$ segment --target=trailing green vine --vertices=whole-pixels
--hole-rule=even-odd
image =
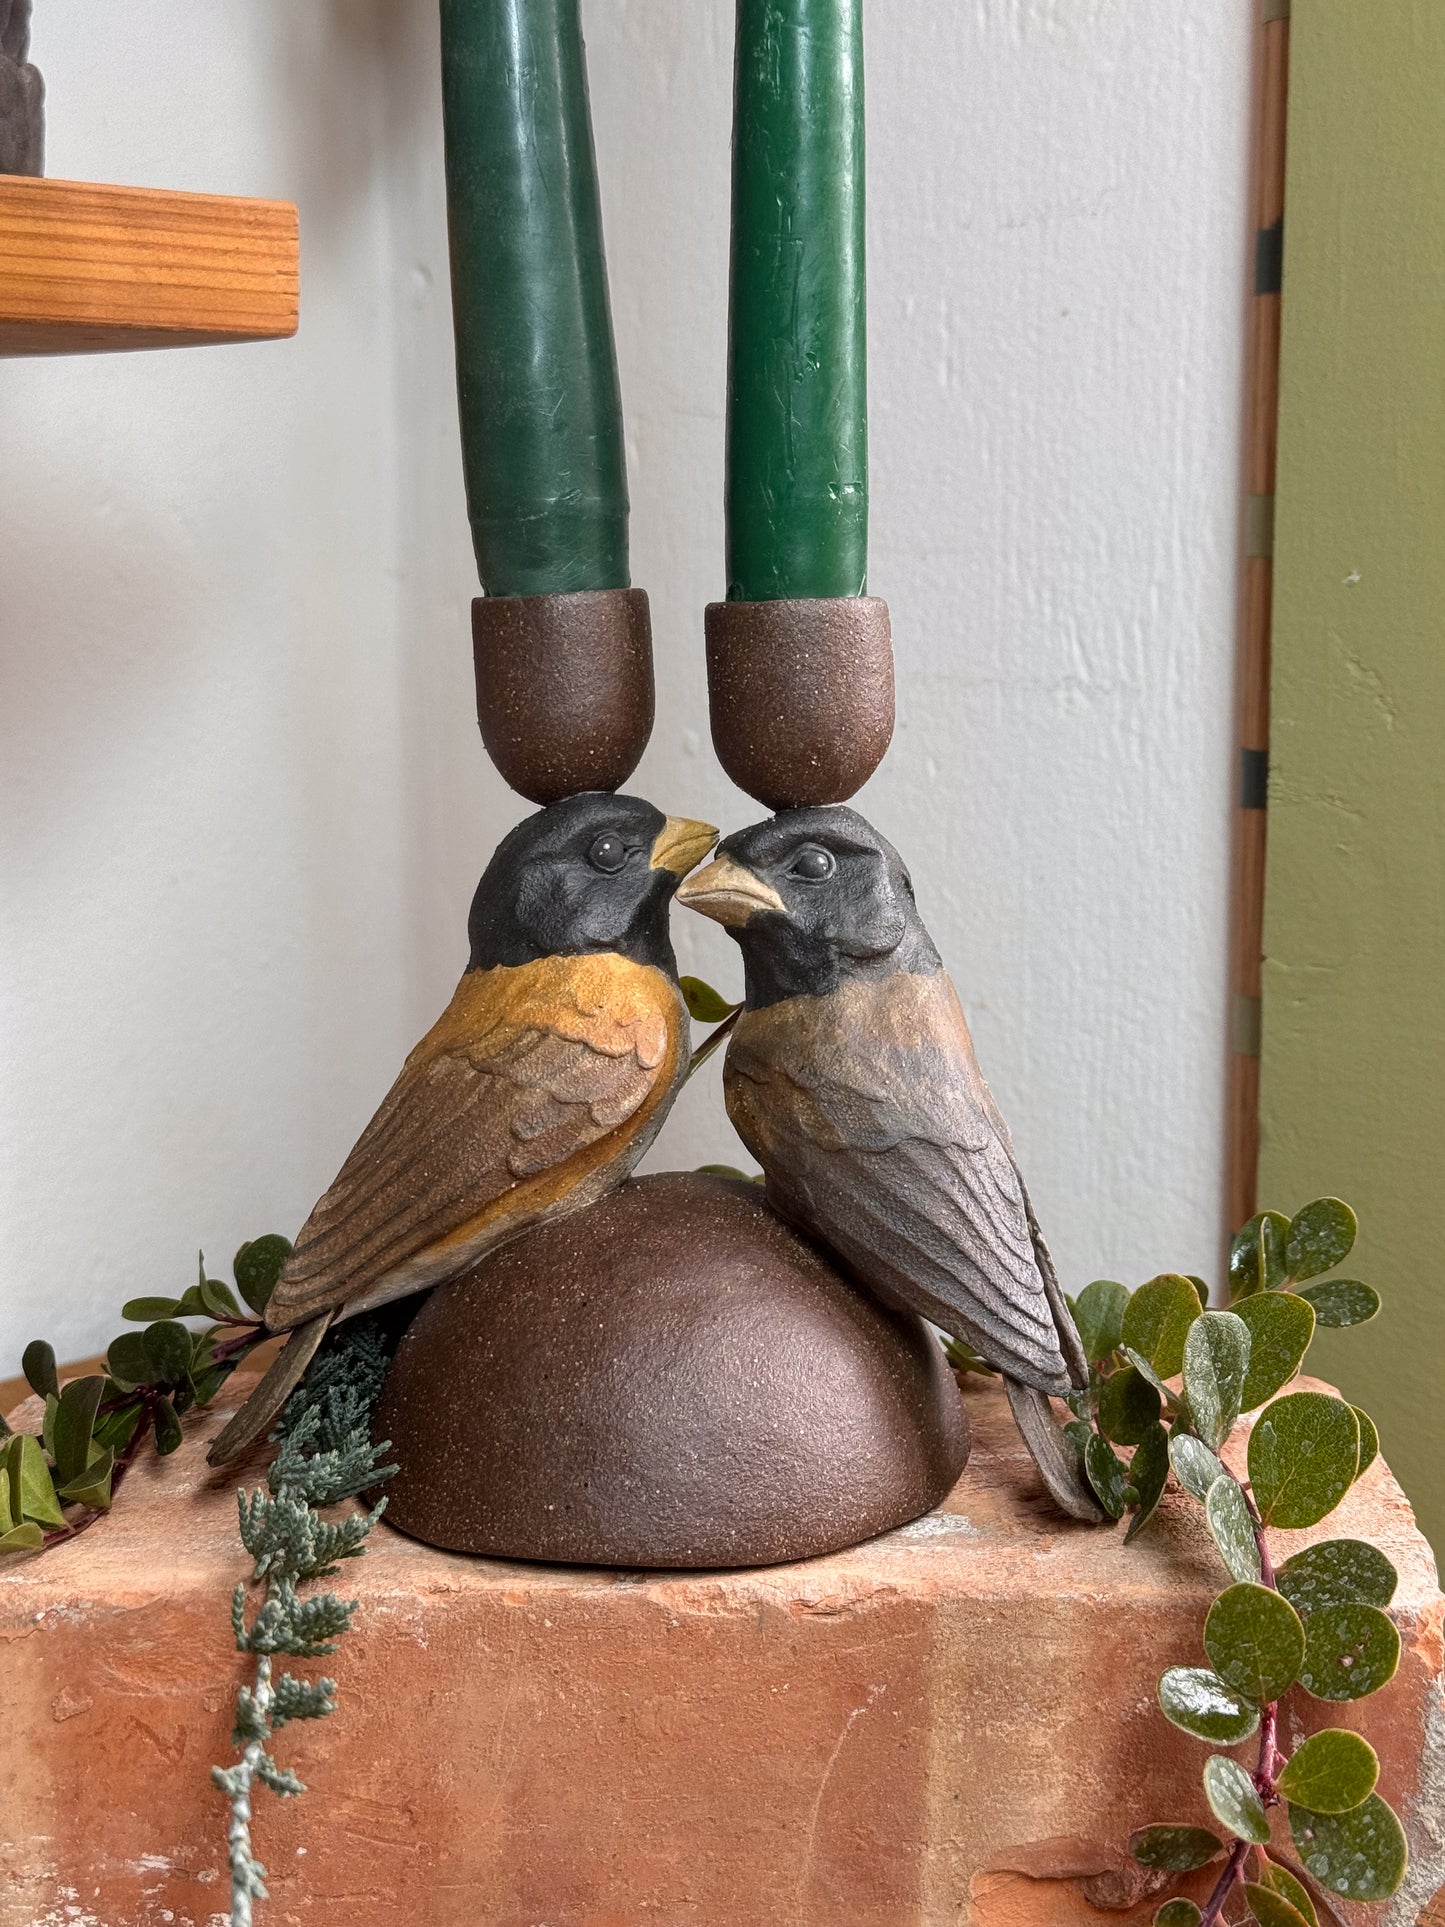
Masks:
[[[1207,1666],[1171,1666],[1157,1683],[1160,1709],[1177,1728],[1214,1749],[1254,1748],[1247,1762],[1218,1749],[1202,1765],[1202,1789],[1217,1829],[1174,1820],[1136,1830],[1128,1842],[1135,1861],[1166,1885],[1218,1861],[1221,1870],[1204,1905],[1177,1893],[1155,1912],[1156,1927],[1215,1927],[1237,1895],[1259,1927],[1320,1927],[1321,1889],[1354,1902],[1385,1901],[1399,1888],[1406,1870],[1406,1841],[1400,1821],[1376,1790],[1379,1760],[1362,1735],[1328,1728],[1288,1748],[1281,1738],[1280,1705],[1294,1692],[1328,1704],[1358,1700],[1386,1685],[1399,1663],[1400,1635],[1386,1612],[1398,1579],[1385,1554],[1362,1540],[1330,1539],[1275,1565],[1269,1532],[1313,1527],[1328,1517],[1379,1453],[1375,1427],[1365,1414],[1333,1394],[1284,1390],[1299,1371],[1317,1326],[1356,1326],[1377,1314],[1380,1298],[1363,1282],[1331,1276],[1355,1244],[1356,1217],[1340,1200],[1321,1198],[1294,1216],[1262,1212],[1234,1238],[1229,1265],[1230,1309],[1210,1311],[1204,1281],[1171,1273],[1131,1291],[1112,1281],[1097,1281],[1070,1302],[1091,1363],[1090,1388],[1076,1397],[1071,1428],[1090,1484],[1113,1520],[1128,1518],[1127,1541],[1146,1530],[1171,1479],[1199,1505],[1231,1583],[1211,1604],[1201,1633]],[[1220,1457],[1242,1415],[1254,1412],[1243,1480]],[[1290,1865],[1272,1843],[1271,1814],[1283,1808],[1297,1860]]]
[[[240,1537],[254,1564],[250,1582],[263,1590],[262,1602],[248,1621],[246,1582],[235,1587],[231,1613],[237,1648],[255,1660],[254,1680],[239,1689],[233,1743],[242,1755],[233,1766],[212,1768],[212,1780],[231,1802],[228,1840],[232,1927],[251,1927],[254,1900],[267,1897],[264,1866],[254,1857],[252,1795],[258,1782],[285,1798],[306,1790],[294,1772],[279,1765],[269,1750],[275,1734],[292,1720],[325,1717],[335,1710],[337,1685],[330,1677],[310,1681],[272,1667],[276,1655],[310,1659],[331,1656],[358,1606],[329,1593],[301,1596],[299,1588],[335,1574],[342,1560],[359,1556],[387,1501],[327,1521],[322,1513],[374,1490],[397,1470],[382,1461],[390,1445],[370,1441],[370,1417],[387,1371],[391,1352],[382,1321],[373,1317],[339,1327],[287,1403],[273,1438],[279,1443],[264,1488],[238,1493]]]
[[[121,1317],[146,1329],[121,1333],[108,1347],[106,1374],[89,1374],[60,1384],[54,1347],[40,1339],[25,1347],[21,1367],[32,1390],[45,1401],[41,1436],[12,1435],[0,1414],[0,1554],[47,1549],[79,1535],[107,1510],[148,1440],[163,1457],[181,1444],[183,1416],[209,1405],[236,1369],[269,1335],[263,1324],[264,1308],[292,1246],[285,1238],[271,1234],[240,1246],[233,1264],[234,1287],[208,1277],[202,1253],[198,1281],[178,1297],[143,1296],[125,1303]],[[185,1321],[209,1321],[198,1331]]]

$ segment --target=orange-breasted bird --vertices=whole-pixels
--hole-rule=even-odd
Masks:
[[[1073,1517],[1102,1517],[1082,1478],[1073,1446],[1054,1422],[1047,1399],[1088,1385],[1087,1363],[1000,1114],[980,1071],[958,996],[919,914],[908,872],[892,846],[851,808],[792,809],[724,839],[713,862],[684,882],[678,900],[724,925],[742,948],[746,1004],[729,1043],[724,1075],[728,1116],[765,1173],[769,1202],[827,1248],[858,1281],[888,1301],[910,1308],[969,1345],[1003,1374],[1017,1422],[1053,1496]]]
[[[301,1231],[266,1308],[267,1326],[294,1335],[210,1451],[211,1463],[223,1464],[268,1428],[332,1322],[444,1282],[532,1226],[596,1201],[628,1176],[655,1136],[687,1072],[689,1031],[667,924],[678,883],[717,841],[712,826],[663,814],[642,799],[591,791],[556,802],[520,823],[500,844],[478,885],[469,918],[470,962],[446,1011],[411,1053],[398,1079]]]

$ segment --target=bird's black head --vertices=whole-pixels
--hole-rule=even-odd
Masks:
[[[840,806],[788,810],[723,840],[716,860],[684,884],[678,900],[723,924],[738,941],[744,956],[748,1008],[759,1009],[793,995],[824,995],[849,977],[885,975],[900,969],[929,975],[942,965],[917,912],[910,878],[896,850],[858,813]]]
[[[714,846],[717,831],[705,823],[665,816],[645,799],[588,791],[553,803],[516,826],[498,847],[477,888],[469,917],[470,969],[520,965],[548,956],[613,951],[676,974],[668,929],[669,905],[682,878]]]

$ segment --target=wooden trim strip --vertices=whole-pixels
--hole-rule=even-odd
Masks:
[[[1273,524],[1276,463],[1289,45],[1288,0],[1263,0],[1257,51],[1253,188],[1254,286],[1249,325],[1243,578],[1237,675],[1237,749],[1242,777],[1235,808],[1229,977],[1232,1016],[1227,1078],[1225,1170],[1226,1232],[1241,1226],[1256,1210],[1259,1149],[1259,1043],[1257,1023],[1241,1023],[1240,1014],[1260,1008],[1267,812],[1260,779],[1268,760]]]

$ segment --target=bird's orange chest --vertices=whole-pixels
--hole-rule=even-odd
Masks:
[[[666,1072],[667,1060],[679,1056],[687,1016],[679,991],[666,972],[611,952],[571,956],[553,956],[522,964],[465,973],[446,1011],[414,1050],[409,1063],[419,1069],[440,1055],[458,1051],[498,1033],[548,1032],[611,1057],[632,1051],[646,1068]]]

